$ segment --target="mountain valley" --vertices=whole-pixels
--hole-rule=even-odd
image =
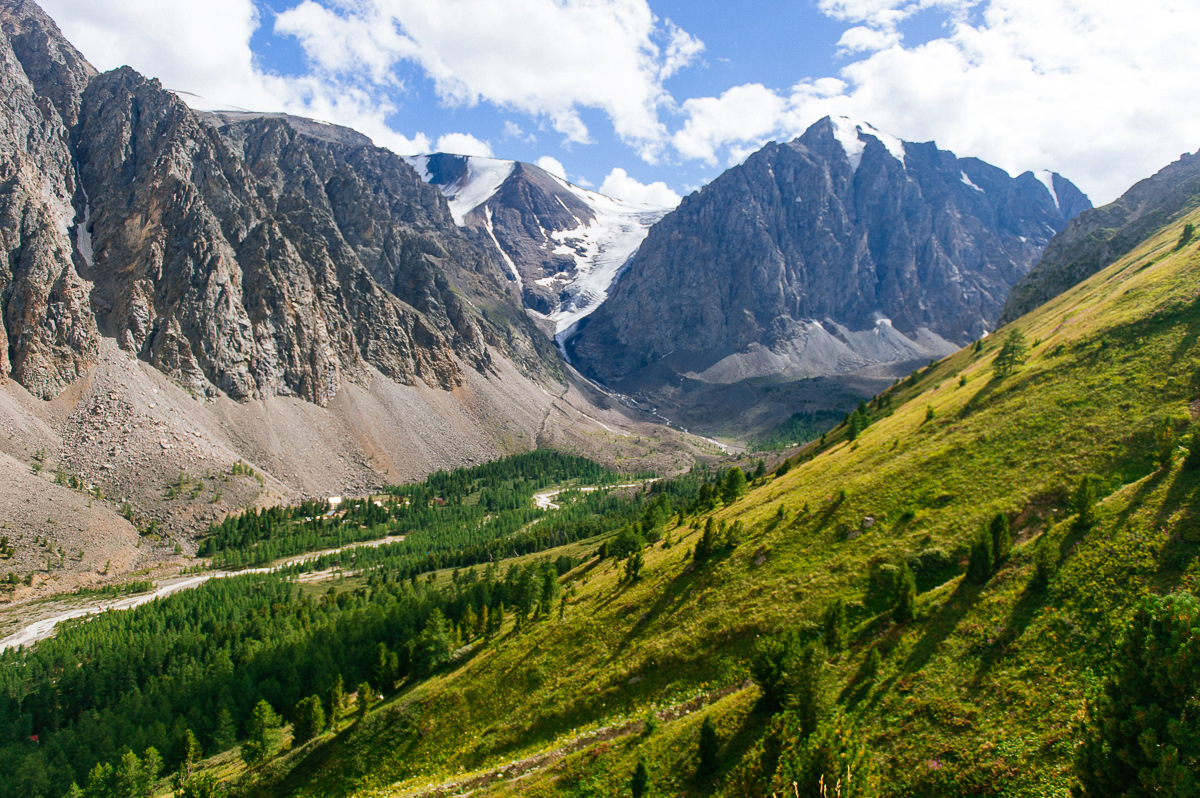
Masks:
[[[837,115],[822,118],[792,141],[768,143],[671,208],[615,200],[524,161],[443,152],[398,155],[349,128],[280,113],[198,108],[130,67],[96,71],[33,0],[0,1],[0,661],[0,798],[407,798],[461,795],[915,798],[1200,795],[1200,726],[1194,714],[1200,662],[1200,153],[1187,154],[1100,208],[1061,174],[1018,174]]]

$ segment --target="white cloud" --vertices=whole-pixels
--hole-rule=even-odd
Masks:
[[[855,26],[845,31],[837,42],[840,51],[844,54],[879,51],[900,44],[901,37],[898,31],[894,29],[883,29],[865,26]]]
[[[536,165],[547,172],[563,179],[567,179],[565,168],[560,161],[550,156],[542,156],[536,160]]]
[[[253,31],[258,27],[259,17],[252,0],[209,0],[203,3],[156,2],[152,0],[44,0],[41,4],[68,37],[101,72],[126,64],[161,80],[167,88],[180,89],[263,110],[280,110],[281,103],[256,72],[249,43]]]
[[[435,146],[435,151],[460,155],[478,156],[490,158],[495,156],[490,143],[481,140],[470,134],[462,133],[450,133],[439,137]]]
[[[75,46],[101,71],[126,64],[151,77],[159,78],[166,88],[193,94],[184,98],[199,108],[232,107],[265,111],[284,111],[353,127],[373,139],[377,144],[405,154],[430,152],[431,140],[424,133],[400,134],[385,121],[398,109],[387,97],[347,81],[314,76],[282,77],[259,70],[249,43],[261,21],[252,0],[207,0],[203,3],[150,0],[42,0],[43,6]]]
[[[329,5],[308,0],[276,17],[275,32],[297,37],[311,61],[332,75],[365,74],[377,83],[385,82],[402,61],[418,64],[433,81],[440,97],[448,104],[471,106],[482,102],[544,118],[571,142],[591,142],[591,135],[580,114],[581,109],[599,109],[609,117],[618,136],[650,159],[655,158],[667,133],[658,109],[672,104],[662,80],[694,60],[703,47],[699,41],[671,24],[661,25],[644,0],[439,0],[325,0]]]
[[[663,208],[674,207],[681,201],[681,197],[661,181],[644,184],[633,178],[622,167],[613,169],[606,177],[598,189],[599,193],[632,203]]]
[[[514,139],[531,145],[536,144],[537,139],[535,134],[525,132],[522,127],[511,120],[505,120],[503,127],[503,137],[507,139]]]
[[[786,99],[761,84],[748,84],[731,88],[717,98],[711,97],[688,99],[681,108],[687,119],[684,126],[673,135],[672,144],[683,157],[700,159],[710,164],[717,164],[717,149],[734,144],[749,142],[760,142],[777,130],[787,105]]]

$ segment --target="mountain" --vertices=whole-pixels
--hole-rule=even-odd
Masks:
[[[1091,774],[1091,795],[1191,795],[1196,766],[1193,680],[1198,616],[1195,594],[1200,568],[1200,303],[1197,298],[1200,240],[1178,247],[1185,225],[1200,225],[1200,207],[1159,228],[1119,260],[1019,320],[888,388],[857,417],[745,483],[750,457],[637,486],[613,487],[613,474],[539,453],[436,477],[392,495],[378,513],[412,530],[406,544],[359,552],[353,574],[329,573],[332,558],[280,574],[252,574],[72,626],[30,652],[5,651],[0,757],[7,765],[0,796],[57,798],[93,772],[89,792],[100,793],[107,765],[129,772],[148,745],[169,753],[192,732],[209,756],[192,767],[193,792],[213,791],[205,779],[226,780],[231,794],[333,798],[628,795],[639,771],[650,795],[729,797],[832,794],[900,798],[1064,796]],[[234,554],[250,556],[271,531],[295,540],[310,529],[305,507],[285,515],[245,515],[216,542]],[[292,731],[254,737],[258,701],[268,701]],[[1012,370],[998,368],[999,353],[1018,331],[1029,348]],[[270,761],[244,766],[236,747],[260,741]],[[329,730],[310,720],[321,702],[335,713]],[[1083,753],[1110,762],[1107,772],[1077,767]],[[1101,724],[1096,717],[1115,706],[1129,721]],[[327,538],[340,533],[336,519],[310,527]],[[1124,743],[1096,752],[1096,730]],[[1112,674],[1125,676],[1125,690],[1105,689]],[[169,774],[178,772],[183,756],[167,753]]]
[[[1200,204],[1200,153],[1186,154],[1154,175],[1137,183],[1115,201],[1100,208],[1087,210],[1071,221],[1064,230],[1051,241],[1035,268],[1014,286],[1005,304],[1002,316],[1004,322],[1013,320],[1055,297],[1128,252],[1164,225]]]
[[[65,522],[79,490],[116,501],[91,524],[97,551],[121,552],[130,565],[147,555],[135,528],[164,531],[189,550],[190,536],[234,507],[353,492],[552,443],[601,454],[601,439],[638,458],[659,434],[563,373],[555,347],[524,313],[495,251],[458,226],[440,189],[426,183],[406,161],[349,129],[280,114],[202,113],[129,67],[98,74],[30,0],[1,0],[0,86],[6,99],[0,141],[0,424],[0,470],[9,475],[38,471],[46,490],[30,491],[8,479],[0,495],[28,535],[46,517]],[[253,467],[261,480],[220,487],[238,461]],[[71,535],[45,534],[74,549]],[[188,482],[190,501],[176,496]]]
[[[825,118],[789,144],[771,143],[685,200],[652,229],[607,300],[566,344],[572,362],[589,376],[617,390],[642,398],[684,425],[728,430],[734,418],[773,407],[766,415],[779,421],[831,390],[826,379],[816,391],[797,382],[827,377],[870,393],[929,358],[939,358],[993,329],[1009,288],[1027,273],[1053,235],[1090,203],[1071,183],[1058,175],[1025,173],[1016,178],[975,158],[958,158],[931,143],[913,144],[843,118]]]
[[[526,306],[536,317],[550,320],[552,333],[560,338],[603,303],[614,280],[651,228],[670,209],[627,203],[574,185],[538,167],[520,162],[439,153],[407,159],[427,182],[438,187],[446,197],[456,222],[474,235],[477,241],[499,253]]]

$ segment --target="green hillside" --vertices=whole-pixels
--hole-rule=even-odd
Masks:
[[[804,765],[802,707],[773,713],[750,672],[756,646],[766,639],[820,640],[826,608],[845,602],[847,646],[809,663],[805,672],[824,672],[830,719],[819,733],[842,741],[854,796],[872,782],[881,795],[1066,795],[1085,696],[1098,687],[1129,615],[1142,595],[1196,590],[1200,533],[1195,513],[1200,471],[1184,467],[1192,417],[1200,408],[1200,258],[1195,244],[1177,249],[1183,223],[1200,221],[1194,212],[1084,283],[983,341],[925,369],[867,407],[872,422],[851,441],[845,425],[728,507],[667,522],[664,541],[645,548],[639,579],[629,583],[623,563],[591,557],[561,578],[568,600],[559,612],[477,644],[462,664],[395,695],[360,722],[280,761],[259,789],[265,793],[311,795],[417,795],[439,784],[485,786],[494,795],[627,795],[639,759],[646,765],[647,795],[770,795],[791,787]],[[1011,553],[983,580],[965,578],[972,544],[1000,513],[1014,535]],[[716,528],[741,524],[736,543],[697,563],[692,556],[710,515]],[[1013,328],[1024,334],[1029,357],[1005,378],[996,375],[993,361]],[[716,722],[714,770],[698,777],[700,728],[705,717]],[[918,591],[911,621],[893,610],[904,570],[913,573]],[[573,552],[594,553],[597,539]]]
[[[134,610],[67,624],[52,641],[0,655],[0,767],[0,796],[345,796],[486,795],[643,796],[853,796],[1067,796],[1089,697],[1100,693],[1132,614],[1146,596],[1195,591],[1200,532],[1195,513],[1200,457],[1194,416],[1200,413],[1200,244],[1181,234],[1200,210],[1164,229],[1127,257],[1015,324],[895,385],[769,475],[700,468],[676,479],[626,479],[580,459],[541,451],[445,475],[343,509],[302,505],[228,519],[205,542],[216,563],[263,563],[289,553],[400,534],[386,545],[339,550],[275,573],[220,580]],[[1200,738],[1182,753],[1194,764]]]

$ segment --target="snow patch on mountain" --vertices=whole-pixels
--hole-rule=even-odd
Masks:
[[[494,230],[492,209],[486,206],[484,215],[485,221],[485,228],[493,243],[510,269],[518,289],[518,293],[522,292],[524,288],[523,281],[519,271],[511,257],[506,253],[500,245]]]
[[[1053,200],[1056,208],[1060,208],[1060,201],[1054,186],[1054,173],[1048,170],[1039,170],[1033,174],[1047,189]]]
[[[961,178],[960,179],[963,184],[983,194],[984,190],[972,182],[969,177],[964,171],[960,171]]]
[[[853,171],[857,172],[866,144],[861,136],[865,135],[873,137],[880,141],[892,156],[905,165],[905,151],[903,143],[899,138],[883,132],[864,122],[859,122],[843,116],[830,117],[834,136],[844,149]]]
[[[574,266],[532,281],[559,298],[548,314],[536,314],[554,322],[555,336],[560,341],[584,318],[594,311],[607,297],[610,288],[653,224],[672,209],[627,202],[581,188],[558,176],[524,164],[524,169],[538,169],[553,181],[565,193],[554,198],[576,225],[568,229],[552,229],[541,219],[538,224],[546,251],[570,258]],[[437,186],[446,198],[455,221],[460,226],[469,227],[467,217],[481,206],[484,230],[514,276],[520,291],[524,290],[517,252],[506,252],[493,226],[492,199],[514,172],[517,162],[472,156],[465,158],[465,173],[452,182]],[[406,158],[426,183],[435,180],[429,165],[431,155]],[[571,210],[564,198],[568,192],[592,211],[592,219],[580,218],[583,214]]]
[[[495,159],[476,156],[466,157],[467,169],[464,175],[453,182],[437,186],[446,198],[455,223],[461,227],[465,226],[465,217],[472,210],[486,202],[495,194],[511,174],[515,166],[515,161]],[[414,167],[425,181],[429,182],[428,156],[411,156],[404,159]]]
[[[564,298],[558,309],[548,315],[555,322],[556,338],[562,338],[567,331],[592,312],[606,299],[610,288],[631,256],[636,252],[651,226],[671,209],[629,203],[581,188],[552,175],[557,182],[589,206],[595,216],[590,224],[582,224],[573,230],[551,232],[551,238],[560,243],[559,251],[572,255],[575,262],[575,273],[559,287]]]

